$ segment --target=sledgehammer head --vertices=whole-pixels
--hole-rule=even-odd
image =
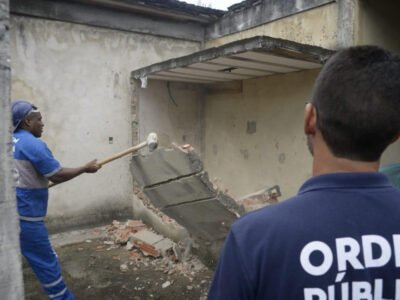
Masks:
[[[158,144],[158,138],[156,133],[150,133],[147,138],[146,142],[149,148],[150,153],[151,152],[155,150],[157,148]]]

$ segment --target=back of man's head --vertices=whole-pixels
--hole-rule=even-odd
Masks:
[[[339,51],[330,58],[319,75],[315,86],[312,101],[317,113],[317,125],[328,147],[334,156],[358,161],[377,161],[387,146],[396,138],[400,131],[400,58],[381,48],[373,46],[358,46]]]

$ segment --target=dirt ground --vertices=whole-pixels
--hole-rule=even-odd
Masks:
[[[190,256],[183,262],[172,261],[168,258],[158,258],[146,257],[137,248],[129,251],[123,246],[113,244],[108,237],[99,237],[67,245],[55,245],[55,249],[59,257],[65,281],[78,300],[100,300],[105,299],[109,300],[132,299],[138,300],[155,299],[206,299],[207,293],[212,275],[212,271],[206,268],[196,257]],[[38,281],[25,261],[23,267],[26,300],[38,300],[47,299]]]

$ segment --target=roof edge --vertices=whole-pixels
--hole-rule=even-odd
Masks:
[[[157,63],[135,70],[131,72],[131,79],[137,79],[144,78],[154,73],[186,66],[191,64],[205,62],[223,56],[227,56],[248,51],[276,51],[280,52],[280,55],[289,58],[294,58],[299,59],[300,56],[303,61],[315,62],[323,64],[335,51],[316,46],[296,42],[267,36],[257,36],[251,38],[240,40],[217,47],[210,48],[203,50],[184,56],[167,60],[162,62]]]

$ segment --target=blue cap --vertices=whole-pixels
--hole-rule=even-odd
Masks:
[[[26,117],[31,111],[35,109],[34,105],[24,100],[19,100],[12,102],[12,111],[13,131],[17,129],[20,124]]]

